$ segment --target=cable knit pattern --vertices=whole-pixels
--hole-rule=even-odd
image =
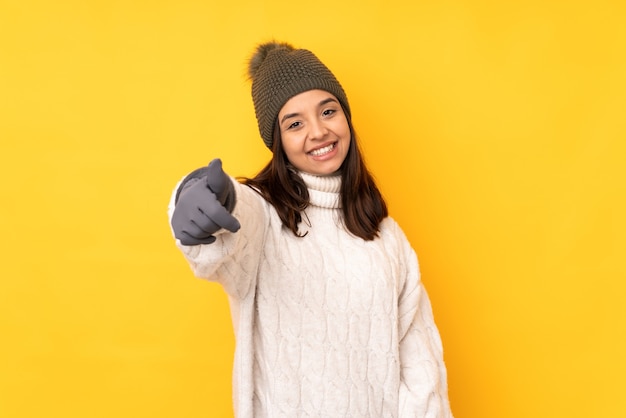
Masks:
[[[365,241],[348,233],[342,224],[339,209],[340,177],[319,177],[301,174],[309,189],[311,203],[301,224],[301,232],[308,232],[301,239],[283,227],[274,209],[249,187],[234,182],[238,198],[233,214],[242,223],[238,233],[222,232],[213,244],[187,247],[177,243],[197,276],[221,283],[229,296],[237,342],[233,380],[235,410],[238,418],[349,417],[424,417],[451,418],[440,336],[434,323],[429,299],[420,279],[417,257],[399,226],[390,217],[383,220],[379,239]]]

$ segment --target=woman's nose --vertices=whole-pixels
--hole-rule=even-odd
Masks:
[[[328,132],[328,130],[323,121],[318,120],[314,120],[309,123],[309,139],[321,139],[325,137]]]

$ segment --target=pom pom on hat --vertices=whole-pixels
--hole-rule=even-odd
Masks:
[[[290,44],[282,42],[275,42],[273,41],[259,45],[249,61],[248,68],[248,75],[251,80],[254,80],[259,69],[259,68],[269,53],[276,50],[283,49],[287,51],[293,51],[294,47]]]
[[[272,41],[257,46],[248,63],[248,75],[252,82],[252,96],[260,134],[266,146],[271,150],[273,143],[273,133],[275,124],[279,111],[289,99],[305,91],[316,89],[324,90],[334,95],[339,101],[346,112],[346,116],[350,119],[350,110],[346,94],[338,81],[329,69],[310,51],[303,49],[297,49],[288,43]]]

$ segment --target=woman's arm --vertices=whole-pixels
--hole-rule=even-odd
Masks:
[[[449,403],[447,385],[447,373],[443,358],[443,351],[440,335],[434,321],[430,300],[421,280],[417,256],[405,238],[403,245],[405,272],[405,280],[399,298],[399,331],[400,345],[399,350],[401,366],[401,380],[399,398],[399,414],[401,418],[418,417],[447,418],[452,416]]]
[[[176,244],[189,263],[192,270],[197,277],[220,283],[231,297],[237,299],[242,299],[253,286],[256,275],[266,230],[269,208],[263,199],[254,191],[247,186],[238,183],[235,179],[229,178],[236,201],[232,205],[232,216],[239,221],[240,229],[236,232],[231,232],[225,229],[220,229],[213,233],[211,243],[194,245],[183,245],[180,240],[176,238]],[[171,222],[180,188],[185,186],[181,183],[173,192],[169,207],[169,217]]]

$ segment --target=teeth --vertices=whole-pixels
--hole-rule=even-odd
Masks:
[[[335,146],[335,144],[331,144],[327,146],[310,152],[313,156],[320,156],[325,154],[333,150]]]

